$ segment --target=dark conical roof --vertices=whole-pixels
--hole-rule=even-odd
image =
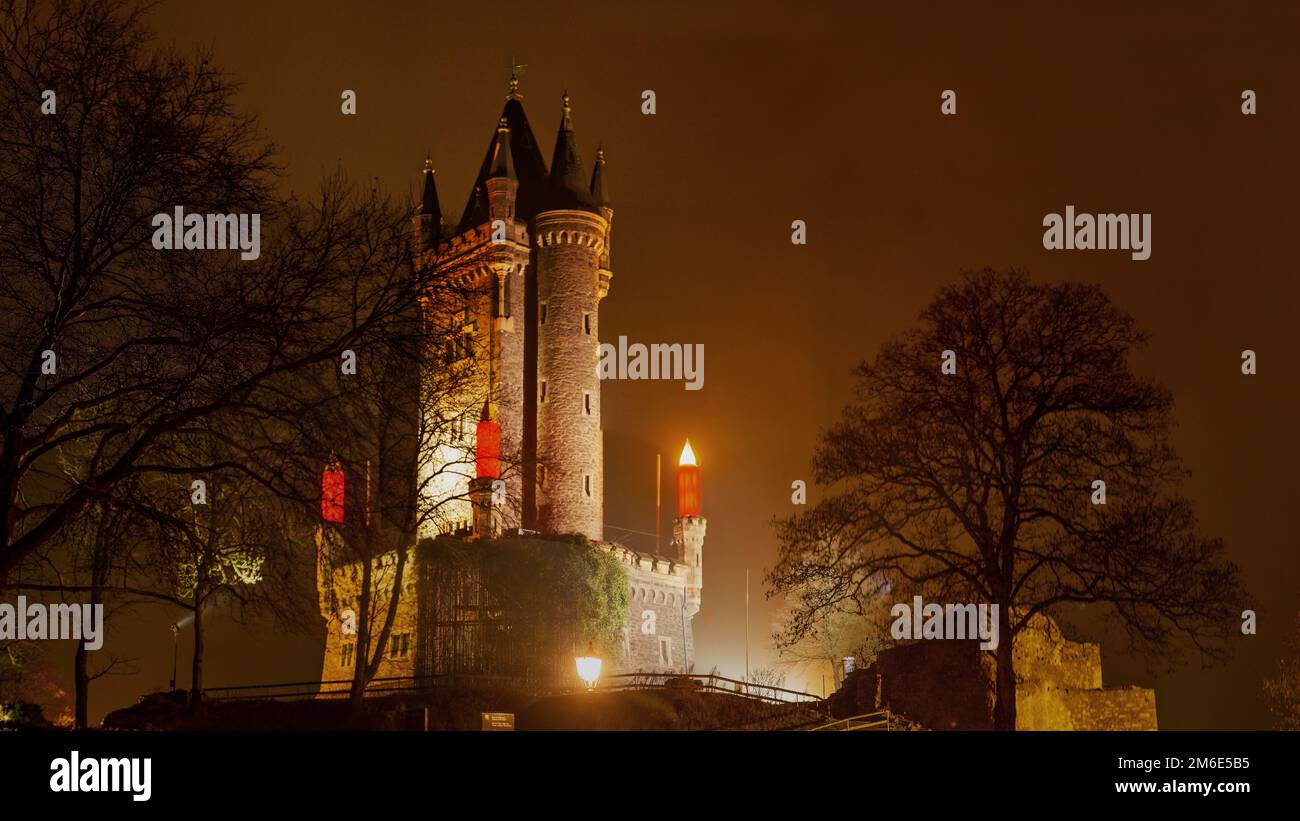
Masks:
[[[605,161],[603,148],[598,147],[590,188],[590,193],[595,203],[600,206],[609,206],[610,202],[606,191],[605,176]]]
[[[491,169],[488,179],[499,178],[516,179],[513,163],[511,157],[509,134],[509,127],[506,119],[503,115],[499,122],[496,137],[493,144]]]
[[[577,147],[571,119],[570,99],[566,92],[564,98],[563,114],[556,141],[552,162],[548,191],[543,210],[584,210],[599,213],[599,209],[589,190],[587,179]]]
[[[434,171],[431,160],[426,160],[424,170],[424,183],[420,215],[432,216],[435,224],[440,224],[442,215],[434,177]]]
[[[528,220],[538,212],[547,187],[547,170],[539,148],[519,99],[513,98],[507,100],[501,115],[508,127],[510,161],[519,184],[516,202],[516,214],[520,220]],[[499,131],[494,130],[478,175],[474,182],[464,214],[456,230],[459,233],[487,221],[486,200],[481,200],[481,209],[475,210],[480,195],[475,192],[485,188],[484,182],[493,176]]]
[[[487,222],[490,216],[489,205],[484,186],[480,184],[474,188],[457,232]]]

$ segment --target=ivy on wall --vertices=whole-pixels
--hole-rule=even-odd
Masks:
[[[612,658],[621,642],[628,609],[629,583],[626,569],[616,556],[594,546],[582,535],[549,535],[542,537],[517,537],[469,542],[443,538],[424,543],[433,566],[473,570],[490,603],[489,612],[492,620],[511,629],[541,630],[558,636],[570,636],[579,646],[573,648],[584,652],[589,641],[604,658]]]

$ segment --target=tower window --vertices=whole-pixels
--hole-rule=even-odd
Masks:
[[[593,495],[592,484],[592,476],[589,474],[584,474],[584,489],[585,495],[589,497]]]
[[[409,633],[400,633],[391,636],[389,644],[389,657],[393,659],[407,658],[409,651]]]
[[[540,393],[539,400],[541,403],[545,403],[547,399],[547,383],[544,379],[540,383]]]
[[[589,416],[593,415],[592,391],[583,391],[583,409],[584,415]]]
[[[477,322],[472,322],[463,327],[460,340],[461,345],[460,358],[467,358],[471,356],[473,348],[473,342],[474,334],[477,330]]]
[[[354,655],[354,645],[351,643],[342,644],[341,653],[341,667],[348,668],[353,665]]]
[[[667,666],[672,665],[671,641],[670,637],[660,637],[659,638],[659,648],[660,664]]]
[[[541,301],[539,308],[539,324],[544,325],[546,324],[548,312],[548,303],[545,301]]]
[[[592,332],[591,313],[587,312],[583,312],[583,333],[591,336]]]

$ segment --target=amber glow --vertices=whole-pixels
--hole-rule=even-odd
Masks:
[[[476,477],[495,479],[500,478],[500,428],[498,423],[490,421],[481,421],[477,424],[476,441]]]
[[[688,439],[687,439],[679,460],[679,466],[689,465],[693,466],[697,465],[696,457]]]
[[[342,523],[344,519],[344,505],[345,483],[344,475],[337,463],[331,462],[321,474],[321,501],[322,517],[324,521],[332,523]]]
[[[688,439],[682,452],[677,473],[677,508],[679,517],[694,516],[701,516],[701,493],[700,470],[693,450]]]
[[[598,680],[602,666],[602,660],[598,657],[590,656],[576,658],[577,671],[580,679],[584,681],[589,688],[593,688]]]

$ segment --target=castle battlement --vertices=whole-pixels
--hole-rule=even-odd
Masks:
[[[656,554],[639,552],[618,543],[601,542],[596,544],[597,547],[617,556],[621,562],[631,568],[648,573],[662,575],[667,577],[686,578],[689,568],[670,559]]]

